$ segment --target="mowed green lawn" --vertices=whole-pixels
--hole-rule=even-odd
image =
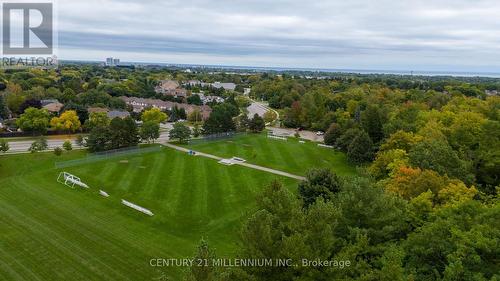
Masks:
[[[254,206],[255,196],[270,180],[279,179],[293,191],[298,181],[239,166],[222,166],[214,160],[192,156],[166,148],[162,151],[140,155],[126,156],[64,169],[82,178],[91,188],[87,190],[77,188],[72,189],[56,182],[56,178],[60,170],[54,168],[54,161],[83,157],[85,152],[71,152],[58,157],[50,153],[0,156],[0,280],[150,280],[167,275],[172,280],[179,280],[184,268],[174,267],[153,268],[149,263],[151,258],[180,258],[193,256],[200,238],[206,238],[216,250],[218,256],[229,257],[234,255],[237,233],[242,220]],[[150,217],[120,204],[121,197],[151,210],[156,214]],[[97,193],[100,188],[111,194],[109,198],[104,198]]]
[[[308,169],[324,167],[329,168],[339,175],[348,176],[356,175],[356,170],[354,166],[348,163],[345,154],[330,148],[319,147],[317,143],[308,141],[301,143],[296,138],[290,138],[286,141],[268,138],[266,134],[242,134],[229,139],[225,139],[213,141],[194,141],[186,147],[192,148],[191,149],[220,156],[229,158],[234,156],[244,158],[250,163],[259,165],[301,175],[305,175]]]

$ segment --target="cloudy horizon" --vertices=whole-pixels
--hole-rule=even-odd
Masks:
[[[460,0],[372,1],[366,0],[336,1],[320,0],[314,1],[278,0],[271,3],[262,0],[250,1],[208,1],[204,0],[182,1],[137,1],[95,0],[81,1],[59,0],[57,4],[58,12],[59,47],[58,54],[60,59],[102,61],[107,57],[117,57],[124,61],[270,67],[342,69],[363,69],[472,72],[500,72],[500,22],[496,19],[500,11],[500,5],[493,0]]]

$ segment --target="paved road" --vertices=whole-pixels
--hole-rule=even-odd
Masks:
[[[277,117],[276,120],[279,120],[279,113],[275,110],[271,108],[265,103],[252,100],[252,101],[251,105],[247,107],[248,113],[248,117],[251,118],[257,113],[260,117],[263,117],[266,112],[269,111],[273,111]]]
[[[269,168],[252,164],[243,162],[234,162],[234,164],[266,172],[295,179],[300,180],[305,180],[305,177],[300,176],[289,173],[282,171]],[[199,156],[210,158],[218,161],[224,159],[222,158],[214,155],[201,152],[195,151],[196,155]],[[188,153],[187,152],[191,150],[189,149],[171,144],[172,143],[165,143],[164,145],[171,148],[181,151]]]
[[[257,114],[261,117],[265,116],[263,115],[269,110],[262,104],[257,102],[253,102],[250,106],[247,107],[248,112],[247,116],[249,117],[247,118],[253,118],[254,115]]]
[[[31,145],[34,141],[34,139],[29,140],[21,140],[9,141],[9,151],[6,153],[8,154],[27,153]],[[54,138],[52,137],[47,139],[48,150],[52,150],[57,147],[61,147],[66,140],[70,140],[73,146],[73,149],[82,149],[83,147],[78,146],[76,143],[76,138],[73,136],[61,136],[61,138]],[[169,140],[168,131],[162,130],[160,134],[160,138],[156,142],[165,142]],[[170,128],[168,125],[164,125],[165,129]]]

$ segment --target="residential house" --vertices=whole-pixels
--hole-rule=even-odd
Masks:
[[[48,99],[46,100],[41,100],[41,102],[42,108],[43,108],[52,113],[59,113],[64,106],[65,105],[61,103],[56,99]]]
[[[498,96],[500,92],[496,90],[485,90],[485,94],[489,96]]]
[[[176,106],[179,108],[184,108],[187,114],[189,114],[196,110],[199,110],[204,120],[208,118],[212,110],[209,106],[205,105],[201,106],[192,105],[188,104],[165,101],[157,99],[152,99],[133,97],[121,97],[125,102],[128,105],[132,106],[134,112],[140,112],[147,108],[157,108],[163,111],[170,111]]]
[[[87,110],[89,114],[94,113],[108,113],[109,111],[109,109],[101,107],[90,107],[88,108],[87,109]]]
[[[224,98],[217,96],[212,96],[210,95],[206,96],[202,93],[198,93],[198,94],[200,98],[203,103],[203,104],[212,103],[222,103],[226,100]]]
[[[127,111],[114,110],[110,110],[106,108],[98,107],[91,107],[86,110],[90,113],[99,112],[101,112],[106,113],[107,117],[111,119],[115,118],[116,117],[122,118],[122,119],[130,116],[130,113]]]
[[[173,80],[161,80],[159,84],[155,89],[155,92],[158,93],[177,98],[187,99],[187,90],[180,88],[180,86],[178,82]]]
[[[212,87],[217,88],[224,88],[225,90],[234,91],[236,87],[236,84],[234,83],[228,83],[214,82],[216,83],[212,83]]]
[[[234,83],[224,83],[218,82],[212,83],[208,83],[197,80],[190,80],[184,85],[196,86],[205,87],[224,88],[225,90],[234,91],[236,87],[236,84]]]
[[[127,111],[112,110],[107,113],[108,118],[112,119],[117,117],[123,119],[130,116],[130,113]]]
[[[158,93],[160,93],[164,94],[168,92],[176,89],[180,86],[178,82],[174,80],[163,80],[155,87],[155,91]]]
[[[187,90],[180,88],[177,89],[169,90],[163,93],[166,95],[171,96],[181,99],[179,98],[186,99],[187,97]]]

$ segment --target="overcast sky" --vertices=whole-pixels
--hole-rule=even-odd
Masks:
[[[204,64],[349,69],[476,71],[500,72],[500,2],[496,0],[289,0],[258,0],[252,1],[230,0],[162,0],[58,0],[59,57],[64,59],[103,60],[108,56],[119,57],[123,61],[163,62],[168,63]]]

